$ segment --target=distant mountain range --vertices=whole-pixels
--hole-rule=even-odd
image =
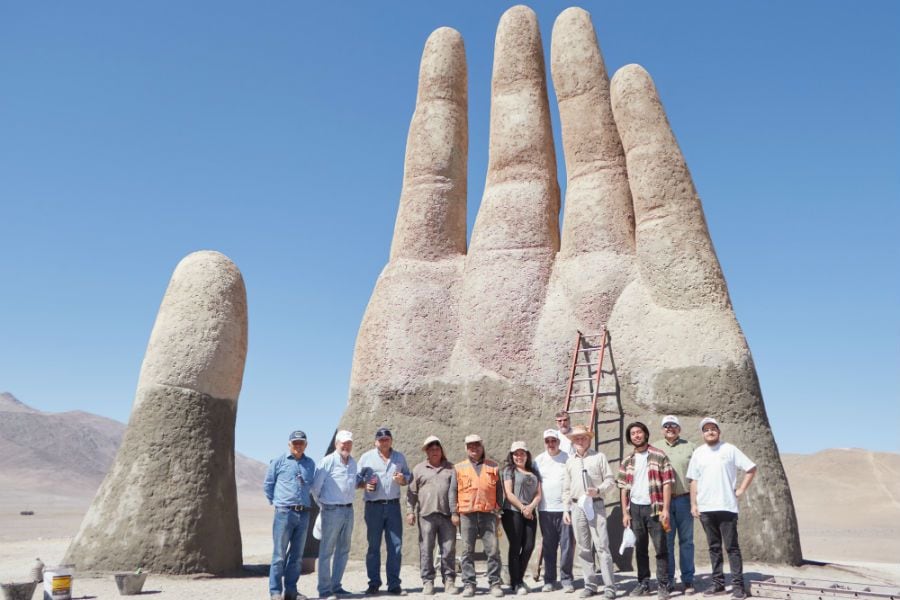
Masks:
[[[127,425],[115,420],[81,411],[46,413],[27,406],[10,393],[0,391],[0,490],[8,486],[17,491],[43,492],[75,497],[94,494],[113,461]],[[260,496],[266,464],[236,453],[235,460],[236,481],[239,492],[252,492]]]

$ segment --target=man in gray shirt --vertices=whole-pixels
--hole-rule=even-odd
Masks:
[[[407,524],[411,526],[415,524],[417,515],[419,524],[420,567],[423,584],[423,595],[434,595],[435,570],[433,558],[435,543],[439,544],[442,574],[445,592],[452,594],[460,593],[455,583],[455,551],[456,531],[451,519],[449,493],[453,472],[453,465],[446,458],[440,440],[434,436],[430,436],[423,441],[422,449],[426,454],[426,460],[416,465],[413,470],[407,493]]]

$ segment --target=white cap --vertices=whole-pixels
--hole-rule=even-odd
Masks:
[[[512,454],[518,450],[522,450],[527,452],[527,447],[524,441],[514,441],[509,449]]]
[[[341,443],[349,441],[352,441],[353,437],[351,432],[347,430],[341,430],[337,432],[335,439],[336,443]]]
[[[700,428],[701,432],[706,424],[714,424],[719,431],[720,429],[719,423],[713,418],[711,417],[707,417],[703,419],[702,419],[700,423]]]
[[[482,443],[483,441],[480,435],[476,434],[470,434],[465,437],[464,443],[467,445],[471,443]]]
[[[665,426],[666,424],[671,423],[676,425],[680,427],[680,423],[677,417],[673,415],[666,415],[661,422],[661,426]]]
[[[548,438],[554,438],[558,440],[560,439],[558,431],[555,429],[548,429],[544,431],[543,436],[544,441]]]

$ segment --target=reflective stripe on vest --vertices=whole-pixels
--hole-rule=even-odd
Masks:
[[[462,514],[477,512],[490,512],[498,508],[497,499],[497,487],[500,483],[499,470],[497,463],[487,459],[482,463],[480,474],[477,474],[473,464],[468,460],[462,461],[454,466],[457,478],[458,502],[458,512]]]

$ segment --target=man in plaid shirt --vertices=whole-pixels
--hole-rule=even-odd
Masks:
[[[637,567],[638,584],[630,594],[636,596],[650,594],[649,581],[650,575],[648,545],[648,537],[652,538],[656,557],[656,568],[658,583],[658,600],[668,600],[668,556],[666,533],[669,527],[669,507],[672,489],[675,480],[674,471],[665,453],[649,444],[649,430],[642,422],[633,422],[626,429],[628,442],[634,447],[634,451],[621,462],[616,479],[620,488],[624,527],[631,527],[636,537],[635,552]]]

